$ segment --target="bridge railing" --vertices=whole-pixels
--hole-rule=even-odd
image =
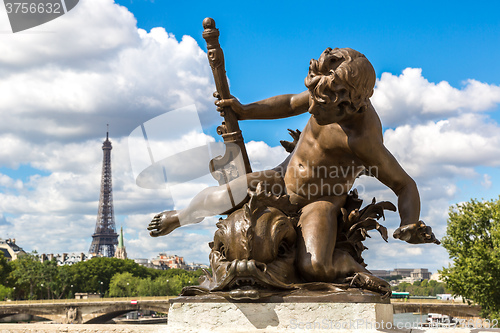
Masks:
[[[419,298],[411,298],[407,299],[392,299],[390,300],[392,304],[405,303],[431,304],[429,303],[436,304],[468,304],[468,303],[461,300],[452,300],[454,299],[448,300],[437,299]],[[475,305],[476,303],[471,301],[471,305]]]
[[[0,306],[10,306],[20,304],[50,304],[73,303],[78,302],[76,303],[105,302],[114,302],[135,301],[158,300],[167,300],[178,296],[139,296],[137,297],[116,297],[98,298],[76,299],[53,299],[31,300],[14,300],[0,301]]]

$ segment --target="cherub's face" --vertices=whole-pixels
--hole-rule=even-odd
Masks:
[[[309,107],[308,111],[319,125],[326,125],[338,122],[347,117],[352,113],[352,105],[349,98],[349,94],[346,88],[340,87],[336,90],[336,94],[331,91],[324,91],[330,97],[330,101],[325,103],[317,102],[310,94],[309,99]]]

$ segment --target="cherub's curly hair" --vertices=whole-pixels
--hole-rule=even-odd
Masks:
[[[372,95],[376,79],[375,72],[371,64],[364,55],[359,52],[349,48],[336,49],[327,48],[321,55],[318,60],[312,59],[310,63],[309,72],[305,80],[305,84],[314,99],[320,103],[337,102],[339,98],[338,94],[339,88],[346,88],[349,94],[349,99],[353,107],[352,112],[363,111]],[[335,95],[335,100],[331,101],[331,98],[325,92],[326,88]]]

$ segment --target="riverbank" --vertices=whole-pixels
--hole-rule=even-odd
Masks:
[[[123,325],[97,324],[53,324],[31,323],[29,324],[0,324],[0,333],[98,333],[138,333],[143,332],[147,333],[152,332],[167,332],[167,325],[131,325],[127,324]]]
[[[168,325],[132,325],[78,324],[0,324],[0,333],[142,333],[163,332],[174,333],[168,330]],[[374,333],[378,332],[391,333],[461,333],[469,333],[478,332],[477,329],[467,328],[435,328],[431,329],[387,329],[382,331],[361,329],[357,330],[352,330],[348,329],[336,330],[340,333],[347,333],[351,332],[358,333]],[[240,331],[240,333],[260,333],[267,332],[272,333],[283,332],[270,328],[251,331]],[[286,330],[285,332],[298,332],[317,333],[324,332],[324,330]],[[180,331],[175,331],[175,333],[192,333],[201,332],[196,328]],[[500,333],[500,329],[482,329],[478,331],[481,332]],[[212,332],[222,333],[229,332],[222,329]]]

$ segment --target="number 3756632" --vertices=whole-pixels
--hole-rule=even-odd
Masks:
[[[8,14],[14,13],[33,14],[44,14],[42,13],[51,14],[61,14],[61,3],[57,2],[53,3],[48,2],[46,3],[39,3],[19,2],[14,3],[5,3],[6,9]]]

